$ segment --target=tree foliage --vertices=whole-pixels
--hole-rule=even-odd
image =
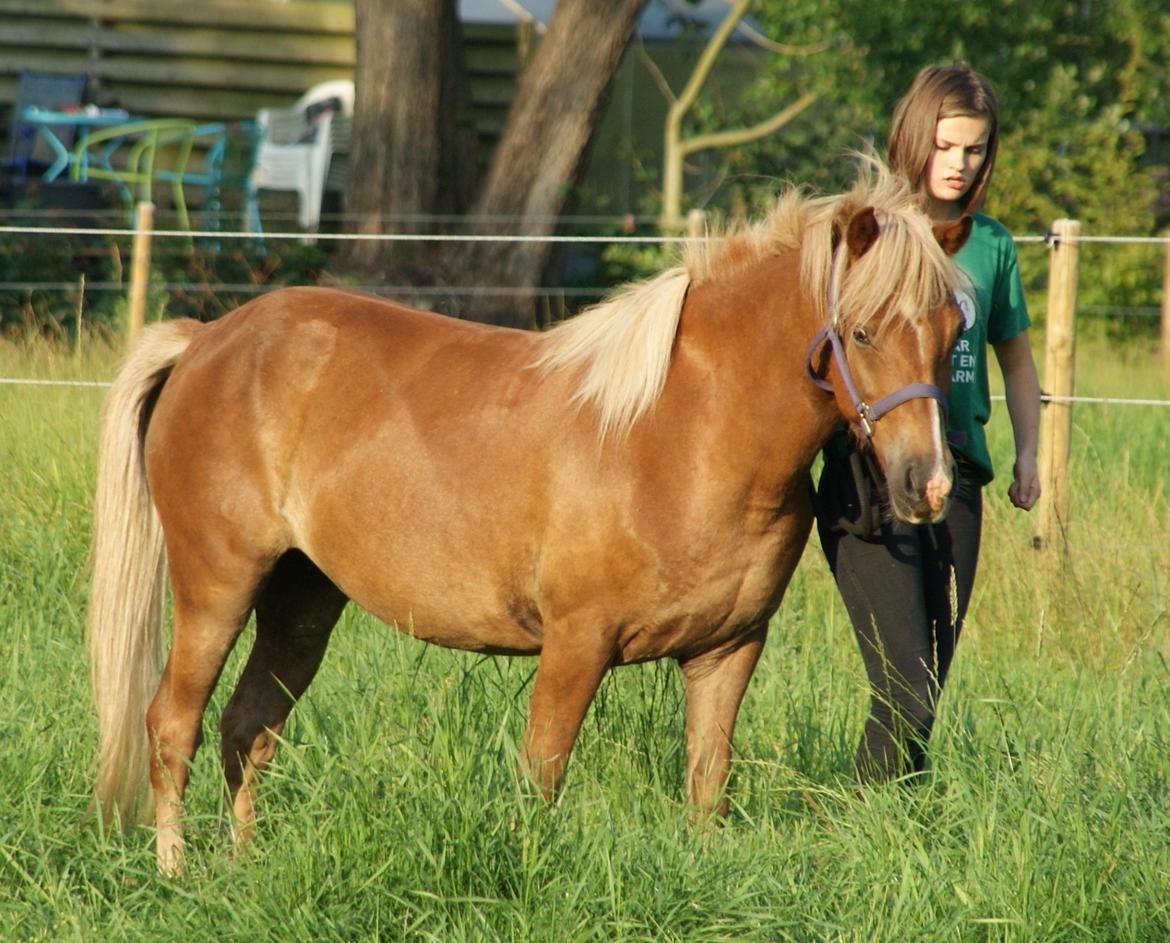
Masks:
[[[853,172],[847,152],[871,146],[883,153],[892,108],[920,67],[964,59],[991,78],[1000,98],[1001,148],[988,209],[1018,234],[1044,233],[1056,217],[1079,218],[1087,235],[1158,235],[1170,224],[1170,205],[1159,195],[1170,188],[1170,10],[1163,0],[1006,0],[997,4],[881,4],[866,0],[759,0],[752,12],[767,34],[790,43],[830,42],[832,50],[814,57],[771,56],[744,108],[746,121],[762,114],[778,98],[815,90],[821,97],[816,107],[769,140],[727,157],[728,181],[712,202],[718,207],[765,205],[781,181],[793,181],[827,191],[844,186]],[[1089,305],[1156,305],[1162,277],[1159,256],[1148,249],[1111,247],[1111,251],[1083,255],[1082,302]]]
[[[1007,0],[997,4],[880,4],[867,0],[754,0],[750,15],[763,34],[794,49],[825,48],[816,55],[770,52],[756,82],[736,101],[700,99],[688,110],[682,132],[688,139],[760,123],[775,113],[777,101],[794,102],[815,94],[817,104],[762,141],[693,157],[717,184],[687,191],[702,204],[730,216],[764,207],[784,181],[830,192],[846,185],[853,172],[849,151],[870,148],[883,152],[891,109],[921,66],[962,58],[989,76],[1000,94],[1001,149],[988,209],[1018,234],[1041,234],[1059,217],[1078,218],[1087,234],[1154,234],[1170,225],[1170,203],[1158,197],[1170,186],[1170,14],[1163,0]],[[463,96],[459,57],[426,55],[422,45],[449,49],[458,30],[453,1],[404,0],[395,15],[368,0],[357,0],[377,40],[366,56],[359,42],[359,69],[392,70],[394,44],[406,41],[415,53],[394,86],[418,91],[376,101],[364,117],[360,90],[357,127],[379,127],[379,109],[398,108],[395,122],[385,124],[391,161],[362,163],[382,172],[383,204],[396,212],[470,212],[517,220],[511,232],[536,236],[552,234],[554,217],[571,203],[606,89],[643,0],[562,0],[518,91],[508,128],[482,180],[469,180],[465,146],[457,139]],[[476,312],[456,304],[463,314],[506,323],[525,323],[532,313],[523,296],[547,278],[553,260],[546,244],[533,242],[434,249],[420,266],[417,255],[406,269],[385,245],[371,246],[367,269],[398,269],[413,281],[474,283],[517,288],[517,297],[485,294]],[[1085,253],[1082,301],[1090,305],[1148,306],[1158,302],[1161,262],[1148,248],[1113,248],[1107,253]],[[427,114],[447,114],[446,123],[420,129],[407,119],[428,101]],[[652,180],[641,208],[648,215],[658,215],[661,195]],[[1043,271],[1037,268],[1033,298],[1041,295]],[[404,189],[419,180],[443,185]],[[378,35],[372,20],[392,28]],[[639,262],[622,258],[618,269]]]

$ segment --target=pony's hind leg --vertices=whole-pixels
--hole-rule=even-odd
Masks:
[[[150,776],[154,799],[157,829],[156,843],[158,867],[164,873],[174,875],[182,870],[184,847],[182,813],[183,797],[189,777],[189,768],[202,738],[202,716],[227,656],[246,620],[249,604],[241,599],[236,606],[224,606],[222,597],[218,606],[195,604],[187,593],[176,588],[173,642],[160,685],[147,712],[147,729],[152,758]]]
[[[250,658],[221,719],[222,758],[233,818],[233,836],[238,847],[251,837],[254,824],[254,787],[257,776],[275,754],[276,740],[296,699],[302,695],[317,672],[332,631],[348,599],[303,553],[293,550],[282,556],[256,599],[256,638]]]

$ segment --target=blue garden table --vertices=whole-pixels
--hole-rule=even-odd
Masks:
[[[122,124],[131,119],[129,113],[121,109],[106,109],[89,106],[78,110],[60,111],[41,108],[34,106],[26,106],[21,111],[21,133],[30,136],[38,133],[53,152],[54,160],[43,173],[43,179],[47,181],[55,180],[68,169],[70,161],[70,148],[57,133],[60,129],[71,128],[75,130],[80,140],[84,140],[92,129]]]

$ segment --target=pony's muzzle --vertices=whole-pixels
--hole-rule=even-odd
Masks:
[[[948,453],[943,460],[913,458],[905,462],[896,473],[887,477],[891,504],[895,516],[908,523],[936,523],[945,518],[954,484],[955,471],[953,460]]]
[[[954,482],[955,470],[953,460],[946,469],[942,469],[927,481],[925,491],[928,506],[931,512],[931,521],[936,522],[943,519],[948,509]]]

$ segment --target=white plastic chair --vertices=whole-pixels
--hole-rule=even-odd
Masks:
[[[347,80],[335,80],[312,87],[289,109],[270,108],[258,110],[256,122],[258,142],[252,167],[246,185],[246,225],[251,232],[261,233],[258,196],[261,190],[292,191],[298,193],[298,222],[303,229],[315,230],[319,223],[322,200],[334,146],[333,122],[335,111],[347,118],[353,114],[354,83]]]
[[[314,86],[304,93],[292,108],[299,110],[305,110],[316,104],[322,103],[334,99],[339,103],[340,113],[352,116],[355,92],[353,81],[342,79],[328,81]]]

